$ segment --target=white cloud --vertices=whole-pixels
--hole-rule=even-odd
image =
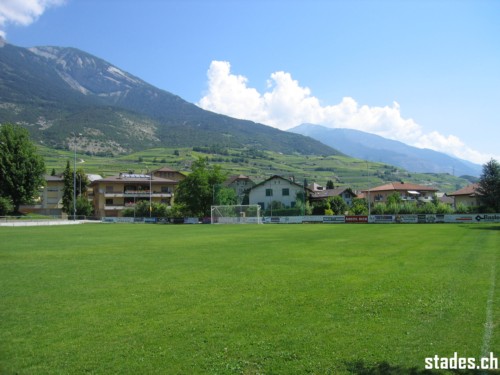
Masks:
[[[418,147],[432,149],[481,164],[496,156],[483,154],[468,147],[455,135],[443,135],[436,131],[424,133],[422,127],[412,119],[403,118],[400,111],[400,105],[395,102],[390,106],[383,107],[360,105],[352,97],[344,97],[339,104],[323,106],[317,98],[312,96],[310,88],[300,86],[298,81],[292,79],[291,74],[281,71],[273,73],[268,81],[267,90],[262,94],[248,85],[247,77],[231,74],[230,63],[223,61],[213,61],[208,71],[208,91],[197,104],[202,108],[233,117],[250,120],[285,130],[303,123],[311,123],[336,128],[350,128],[364,131],[400,141]]]
[[[0,3],[0,34],[4,39],[6,35],[4,30],[5,26],[10,23],[25,26],[27,26],[34,22],[37,18],[41,16],[47,8],[64,4],[66,0],[2,0]]]

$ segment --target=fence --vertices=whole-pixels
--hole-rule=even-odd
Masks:
[[[408,215],[354,215],[350,216],[338,215],[284,216],[267,216],[263,218],[263,223],[268,224],[303,224],[308,223],[313,224],[317,223],[326,224],[365,224],[369,223],[378,224],[391,224],[398,223],[402,224],[441,223],[500,223],[500,214],[455,214],[451,215],[437,214],[412,214]],[[137,218],[125,217],[106,217],[101,219],[102,222],[111,223],[150,223],[173,224],[197,224],[199,223],[210,224],[210,218],[199,219],[197,218]]]

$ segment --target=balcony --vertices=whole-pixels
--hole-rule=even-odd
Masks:
[[[129,197],[142,198],[150,198],[150,192],[149,190],[131,191],[130,190],[125,192],[105,192],[104,195],[105,198],[125,198]],[[172,197],[172,192],[166,192],[152,191],[151,196],[153,198],[168,198]]]

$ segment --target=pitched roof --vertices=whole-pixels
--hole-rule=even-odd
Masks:
[[[477,193],[477,189],[479,186],[476,182],[475,184],[471,184],[463,188],[451,193],[448,193],[445,195],[450,196],[475,196]]]
[[[387,184],[376,187],[368,190],[369,192],[386,191],[407,191],[411,190],[418,191],[439,191],[436,188],[428,186],[409,183],[403,182],[392,182]]]
[[[291,180],[278,175],[273,175],[267,179],[253,186],[251,189],[253,189],[262,185],[263,185],[269,181],[273,180],[274,179],[280,179],[288,182],[293,185],[295,185],[303,189],[305,187]],[[306,187],[307,190],[311,190],[310,189]]]
[[[313,198],[324,198],[337,196],[342,194],[346,191],[350,191],[354,197],[355,196],[357,195],[349,188],[345,187],[339,187],[339,188],[314,191],[311,196]]]
[[[240,174],[238,175],[233,175],[228,178],[226,182],[227,185],[229,185],[238,180],[247,180],[251,182],[253,182],[250,178],[250,177]]]

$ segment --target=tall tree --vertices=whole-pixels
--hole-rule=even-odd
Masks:
[[[73,214],[73,210],[74,208],[73,203],[74,195],[73,197],[74,185],[74,178],[72,170],[70,166],[70,163],[68,159],[66,167],[63,173],[63,191],[62,204],[63,206],[62,211],[68,214]]]
[[[500,164],[496,160],[492,159],[490,161],[483,165],[483,169],[478,184],[479,185],[477,191],[481,204],[484,205],[487,210],[493,212],[500,212]]]
[[[19,126],[8,124],[0,125],[0,196],[11,198],[14,208],[14,212],[18,213],[21,204],[30,202],[45,183],[44,177],[45,169],[43,158],[37,154],[36,146],[31,141],[27,130]]]
[[[217,165],[210,166],[207,158],[200,158],[193,162],[191,167],[192,171],[184,180],[179,183],[177,191],[176,201],[184,204],[190,213],[195,216],[201,217],[210,215],[210,206],[213,204],[216,186],[221,184],[226,180],[226,175],[221,171],[221,167]]]

